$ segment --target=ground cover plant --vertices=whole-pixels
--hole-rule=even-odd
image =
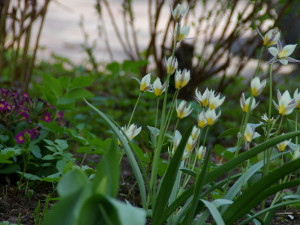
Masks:
[[[146,75],[140,80],[136,79],[140,86],[140,91],[128,122],[122,127],[109,116],[95,107],[86,100],[86,104],[94,109],[114,134],[110,147],[97,167],[95,176],[90,180],[78,169],[64,176],[58,185],[58,193],[62,197],[45,218],[44,224],[145,224],[147,216],[149,224],[246,224],[250,222],[257,224],[270,224],[278,208],[282,206],[300,204],[298,193],[287,191],[299,185],[300,181],[296,176],[300,166],[298,139],[299,134],[298,125],[299,91],[294,89],[293,99],[288,90],[282,91],[277,90],[277,101],[273,97],[273,65],[277,63],[288,64],[289,62],[298,63],[299,61],[290,57],[297,45],[281,46],[279,29],[275,28],[263,35],[257,30],[263,41],[263,45],[255,74],[252,79],[250,89],[241,95],[240,102],[242,118],[240,127],[224,131],[220,136],[236,135],[236,144],[230,148],[221,147],[217,150],[221,157],[227,159],[218,164],[211,161],[213,147],[206,145],[209,131],[222,117],[220,107],[227,97],[207,88],[195,91],[196,105],[178,98],[179,91],[190,82],[190,73],[187,69],[179,70],[174,55],[177,44],[188,37],[190,26],[182,26],[181,22],[188,10],[185,6],[179,4],[171,11],[176,24],[173,31],[173,46],[172,53],[166,60],[167,77],[165,83],[158,78],[151,84],[151,73]],[[129,203],[125,204],[115,200],[119,186],[119,161],[126,154],[134,174],[140,194],[140,203],[134,207]],[[157,98],[156,118],[152,123],[139,126],[133,122],[135,113],[146,92],[152,92]],[[262,118],[252,119],[249,114],[259,105],[255,98],[261,94],[268,82],[269,87],[268,106],[266,111],[261,113]],[[259,79],[259,74],[262,52],[267,49],[273,57],[270,61],[268,81]],[[181,132],[177,130],[179,122],[191,114],[194,109],[198,118],[194,122],[194,126],[187,127]],[[170,76],[174,76],[175,91],[168,102]],[[143,129],[147,130],[142,135],[146,145],[138,145],[132,140],[141,133]],[[170,126],[174,112],[176,112],[175,126]],[[167,161],[167,168],[159,170],[160,165]],[[292,120],[286,117],[292,113],[296,116]],[[288,126],[283,126],[284,119],[288,121]],[[151,149],[147,153],[143,148]],[[266,203],[270,197],[272,202]],[[163,108],[159,110],[160,103]]]
[[[225,93],[218,93],[211,84],[199,86],[188,100],[179,98],[181,92],[191,81],[191,72],[187,69],[179,69],[175,53],[179,43],[188,38],[191,27],[182,23],[189,12],[188,6],[177,4],[171,10],[175,25],[172,31],[172,51],[164,61],[167,77],[163,80],[150,72],[141,78],[130,79],[126,76],[121,77],[120,72],[138,76],[140,67],[146,65],[147,61],[111,63],[105,67],[110,76],[97,77],[96,67],[89,73],[78,66],[72,71],[65,70],[59,61],[69,63],[67,59],[56,57],[57,63],[52,67],[41,63],[37,71],[41,71],[41,83],[33,83],[39,98],[30,97],[28,93],[1,88],[0,112],[1,116],[0,151],[0,171],[9,181],[11,173],[17,174],[15,194],[29,193],[32,186],[48,182],[51,190],[44,201],[37,201],[32,224],[137,224],[272,224],[279,208],[300,208],[300,199],[298,187],[300,182],[299,175],[300,162],[298,117],[300,105],[300,95],[297,84],[276,86],[273,77],[274,65],[300,62],[291,57],[297,45],[281,45],[281,33],[277,27],[262,34],[256,27],[257,36],[263,41],[256,69],[248,87],[239,80],[234,81],[241,87],[226,91],[239,96],[238,101],[231,101]],[[134,179],[129,191],[134,193],[135,199],[121,192],[123,173],[120,163],[129,163]],[[268,78],[261,77],[263,52],[270,52]],[[280,224],[291,224],[298,221],[288,220]],[[21,213],[15,222],[21,224]],[[97,93],[98,83],[104,87]],[[136,100],[131,101],[128,97],[136,96]],[[118,96],[113,98],[109,94]]]

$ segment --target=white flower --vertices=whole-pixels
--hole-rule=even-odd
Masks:
[[[165,61],[167,69],[167,74],[171,74],[172,75],[174,73],[178,66],[178,62],[176,58],[174,57],[172,62],[172,56],[170,56],[167,60],[165,57]]]
[[[167,82],[166,82],[162,85],[160,78],[158,78],[154,81],[153,86],[153,88],[154,94],[158,97],[165,91]]]
[[[191,151],[189,151],[186,149],[185,148],[183,155],[182,160],[184,160],[190,156],[191,155]]]
[[[198,127],[203,128],[207,125],[207,120],[205,115],[204,110],[200,113],[198,113]]]
[[[151,83],[150,85],[151,79],[151,73],[150,73],[146,75],[141,79],[143,80],[139,81],[140,80],[134,77],[132,78],[138,81],[140,85],[140,90],[141,92],[145,92],[149,90],[151,90]]]
[[[180,142],[182,138],[182,136],[178,130],[176,130],[175,133],[173,140],[173,144],[172,153],[173,156],[175,152],[178,147]]]
[[[276,145],[279,151],[282,152],[284,151],[287,145],[289,145],[289,144],[291,140],[291,139],[287,140],[286,140]]]
[[[261,93],[266,85],[266,80],[260,81],[261,80],[257,77],[256,76],[253,80],[252,78],[251,85],[251,91],[253,96],[255,97],[261,94]]]
[[[205,116],[207,121],[207,125],[211,126],[212,125],[215,123],[220,116],[221,115],[221,111],[217,114],[219,115],[216,115],[216,111],[215,110],[211,110],[209,109],[205,112]]]
[[[175,87],[176,89],[180,89],[184,87],[189,82],[190,78],[190,71],[185,69],[182,72],[177,70],[175,76]]]
[[[204,108],[206,108],[209,102],[209,98],[211,91],[207,90],[209,89],[207,87],[203,94],[202,95],[200,91],[198,91],[198,87],[195,92],[196,97],[195,95],[195,97],[196,101],[200,103],[200,105]]]
[[[264,46],[269,47],[275,44],[279,41],[280,37],[280,33],[278,29],[279,28],[274,28],[267,32],[265,36],[263,37],[259,30],[257,28],[257,30],[259,34],[262,38],[264,42]]]
[[[176,102],[176,106],[177,116],[179,119],[183,119],[183,118],[188,116],[191,113],[193,109],[191,107],[191,103],[187,108],[186,105],[187,107],[187,102],[184,100],[182,100],[180,104],[179,105],[178,107],[177,104],[177,100]]]
[[[220,99],[220,94],[216,94],[216,97],[214,91],[211,91],[209,97],[209,107],[211,110],[216,109],[223,104],[223,103],[225,99],[225,97],[221,98]]]
[[[297,107],[296,108],[300,109],[300,92],[298,92],[298,88],[297,88],[294,93],[294,96],[293,96],[296,103],[297,103]]]
[[[273,101],[274,104],[277,110],[279,110],[279,114],[284,115],[282,116],[292,113],[292,111],[296,108],[298,104],[297,104],[293,98],[292,100],[289,93],[286,89],[282,96],[279,90],[277,91],[278,105],[276,104],[274,100]]]
[[[251,98],[250,97],[245,100],[245,96],[243,92],[242,95],[240,99],[240,104],[243,111],[246,112],[248,111]],[[256,105],[256,101],[254,97],[252,101],[251,110],[252,110],[256,108],[258,106],[259,102]]]
[[[140,127],[138,128],[135,124],[131,124],[128,129],[125,127],[127,126],[125,126],[121,128],[125,133],[129,140],[131,140],[141,132],[142,127]],[[118,142],[119,146],[123,146],[122,145],[120,141],[119,139]]]
[[[192,130],[191,136],[193,140],[199,139],[198,138],[200,134],[200,132],[201,130],[196,126],[194,126]]]
[[[298,44],[292,45],[287,45],[282,48],[280,41],[278,41],[277,44],[277,49],[276,47],[272,47],[268,48],[269,51],[273,57],[269,62],[273,62],[275,59],[275,63],[276,61],[280,61],[282,64],[287,65],[289,61],[290,62],[294,62],[296,63],[300,62],[299,60],[294,59],[290,57],[289,57],[294,51],[297,45]]]
[[[186,145],[186,149],[189,153],[190,152],[193,150],[197,143],[197,139],[195,140],[191,137],[193,136],[190,136]]]
[[[173,9],[175,10],[171,9],[172,15],[175,21],[179,23],[181,20],[186,14],[188,10],[188,8],[186,9],[183,5],[179,4],[177,4],[175,9]]]
[[[300,151],[298,146],[294,152],[293,159],[297,159],[300,158]]]
[[[178,42],[179,42],[185,39],[189,34],[190,30],[190,26],[179,26],[181,25],[177,23],[175,27],[174,35],[174,39]]]
[[[249,143],[253,140],[251,139],[254,139],[258,137],[260,137],[260,133],[259,135],[256,131],[255,133],[255,129],[250,126],[250,124],[247,124],[244,135],[244,140]]]
[[[198,150],[197,148],[196,154],[197,153],[198,160],[201,160],[205,154],[206,152],[206,147],[202,146],[200,146]]]

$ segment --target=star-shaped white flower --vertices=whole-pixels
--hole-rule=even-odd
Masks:
[[[289,61],[290,62],[299,63],[300,61],[290,57],[290,56],[294,51],[297,45],[298,44],[292,45],[287,45],[282,48],[281,42],[279,40],[277,43],[277,49],[276,47],[272,47],[268,48],[269,51],[273,57],[269,62],[276,62],[278,61],[284,65],[287,65]]]

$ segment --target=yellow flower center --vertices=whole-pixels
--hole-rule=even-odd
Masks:
[[[147,85],[146,83],[141,83],[140,87],[140,91],[143,92],[147,91],[148,86]]]
[[[207,123],[208,125],[212,125],[214,122],[213,118],[207,118]]]
[[[177,117],[181,119],[184,118],[185,114],[185,112],[183,112],[180,110],[178,110],[177,115]]]
[[[187,151],[191,151],[192,146],[189,144],[187,144],[186,147]]]
[[[198,153],[198,160],[201,160],[202,156],[202,154],[200,153]]]
[[[298,104],[296,108],[298,108],[299,110],[300,106],[300,100],[297,101]]]
[[[155,87],[154,92],[156,96],[160,96],[162,93],[160,89],[158,88],[156,88]]]
[[[285,143],[280,143],[278,146],[278,150],[282,152],[284,151],[286,146]]]
[[[207,98],[205,99],[200,102],[202,107],[205,108],[207,107],[208,103],[208,99]]]
[[[242,109],[244,112],[247,112],[249,108],[249,104],[245,105],[244,105]]]
[[[216,108],[214,104],[210,103],[209,106],[210,109],[212,110]]]
[[[287,50],[283,50],[278,53],[278,58],[283,58],[287,57]]]
[[[254,97],[258,96],[258,91],[255,87],[253,88],[252,89],[252,94]]]
[[[244,137],[246,141],[246,142],[250,143],[252,139],[252,135],[249,133],[245,133]]]
[[[280,105],[279,108],[279,114],[284,115],[286,115],[287,108],[283,105]]]
[[[201,120],[198,122],[198,126],[201,128],[203,128],[207,125],[206,124],[205,120]]]

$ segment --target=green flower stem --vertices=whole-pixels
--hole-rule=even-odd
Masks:
[[[156,112],[156,117],[155,124],[155,128],[157,128],[158,117],[159,111],[159,99],[160,101],[159,97],[157,97],[157,101]]]
[[[254,98],[252,94],[251,94],[248,110],[247,109],[246,115],[244,120],[242,120],[242,126],[241,124],[242,129],[241,130],[240,135],[238,138],[237,144],[236,147],[235,156],[233,157],[237,157],[241,148],[243,138],[246,128],[247,125],[249,120],[252,103]],[[259,72],[259,69],[261,64],[263,51],[264,51],[264,45],[261,49],[258,62],[254,76],[255,77],[257,77]],[[229,187],[229,182],[230,178],[232,175],[233,171],[232,170],[229,172],[228,181],[226,184],[224,193],[227,193],[227,191]],[[252,93],[252,91],[250,92]]]
[[[137,106],[139,102],[140,98],[143,93],[144,92],[140,92],[135,105],[132,113],[130,119],[128,123],[127,128],[128,129],[130,125],[134,114]]]
[[[241,146],[245,130],[249,120],[251,108],[254,96],[251,94],[251,96],[248,109],[246,113],[246,115],[245,119],[242,124],[243,124],[241,131],[240,136],[238,139],[235,155],[235,157],[237,157],[239,153]],[[264,45],[261,49],[258,62],[255,73],[254,77],[258,76],[259,70],[261,64],[263,51],[264,51]],[[252,93],[252,91],[250,92]]]
[[[209,126],[206,127],[206,132],[204,137],[203,146],[205,146],[208,132],[209,128]]]
[[[272,105],[272,74],[274,62],[276,61],[276,57],[272,62],[270,66],[269,67],[269,105],[268,118],[267,131],[267,135],[266,139],[268,140],[270,138],[271,128],[271,123]],[[266,157],[266,161],[264,161],[264,169],[263,174],[264,176],[268,174],[269,170],[270,161],[271,149],[267,149],[264,153]]]
[[[163,142],[165,136],[164,129],[165,131],[166,121],[166,111],[167,101],[168,89],[170,77],[172,74],[169,72],[167,75],[167,81],[164,97],[162,113],[161,117],[160,132],[157,145],[155,147],[154,152],[154,156],[152,164],[152,169],[150,181],[150,185],[149,198],[151,198],[152,202],[152,209],[155,205],[156,195],[156,187],[157,173],[159,160]],[[173,62],[177,43],[177,33],[173,36],[175,37],[171,56],[171,62]],[[148,207],[149,202],[146,206]]]
[[[298,116],[299,110],[298,108],[296,112],[295,125],[295,130],[297,133],[298,127]],[[296,136],[295,139],[295,143],[298,149],[298,136]]]
[[[168,133],[167,132],[168,129],[172,118],[173,112],[175,106],[175,102],[176,102],[179,91],[180,90],[176,90],[176,91],[172,100],[171,107],[168,111],[167,117],[166,121],[167,121],[165,128],[164,133]]]

